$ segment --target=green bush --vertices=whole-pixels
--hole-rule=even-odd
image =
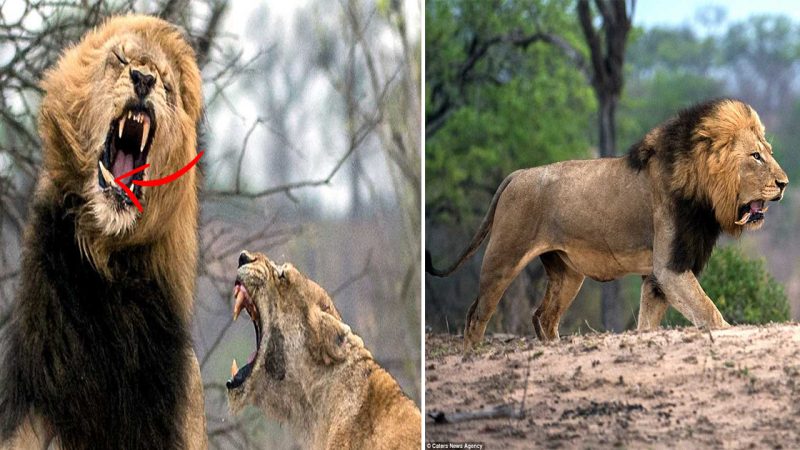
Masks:
[[[748,259],[737,246],[728,246],[715,249],[705,269],[700,278],[700,282],[707,295],[712,299],[726,320],[732,324],[759,324],[789,320],[789,304],[782,285],[776,282],[765,268],[764,258]],[[665,321],[670,325],[690,325],[691,323],[671,307]]]

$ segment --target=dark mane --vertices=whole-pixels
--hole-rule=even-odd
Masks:
[[[690,159],[698,144],[695,137],[695,132],[702,121],[713,114],[721,103],[738,100],[726,98],[721,98],[700,103],[682,110],[675,116],[662,123],[645,138],[630,147],[626,159],[629,167],[637,172],[645,169],[653,158],[660,158],[668,173],[664,180],[668,180],[679,162]],[[682,192],[670,190],[676,230],[675,238],[671,245],[671,255],[668,265],[671,270],[678,272],[691,271],[697,275],[701,272],[708,260],[722,229],[716,218],[714,207],[708,199],[691,198]]]
[[[23,280],[10,321],[3,336],[0,378],[0,442],[8,440],[25,418],[31,413],[44,419],[65,449],[84,449],[181,448],[180,424],[187,394],[184,384],[188,377],[187,353],[191,348],[189,328],[179,311],[171,289],[155,280],[141,261],[148,248],[131,248],[112,256],[113,280],[105,279],[82,257],[75,239],[75,218],[63,204],[39,200],[32,207],[31,226],[35,233],[28,233],[22,264]]]
[[[702,120],[712,114],[719,104],[726,101],[739,101],[729,98],[718,98],[691,106],[680,111],[674,116],[659,125],[654,131],[657,131],[657,142],[648,142],[644,138],[630,147],[627,154],[627,160],[629,167],[638,171],[646,168],[648,163],[653,156],[664,158],[670,171],[676,160],[691,153],[694,147],[692,134]]]

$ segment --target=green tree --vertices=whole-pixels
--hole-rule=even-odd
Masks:
[[[483,213],[499,182],[512,170],[544,164],[560,160],[590,156],[591,114],[596,105],[591,90],[565,49],[580,48],[581,36],[572,13],[573,3],[565,1],[476,2],[463,0],[426,2],[426,205],[428,218],[438,221],[465,223],[469,229]],[[558,29],[558,36],[548,31]]]

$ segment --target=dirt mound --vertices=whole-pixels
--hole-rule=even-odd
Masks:
[[[426,441],[484,443],[486,448],[600,448],[617,446],[635,448],[800,448],[800,324],[778,324],[766,326],[741,326],[710,332],[692,328],[636,333],[569,336],[556,343],[542,343],[531,337],[496,335],[486,340],[471,357],[462,358],[460,336],[426,335]]]

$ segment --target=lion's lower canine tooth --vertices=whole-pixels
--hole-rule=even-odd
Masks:
[[[124,117],[120,119],[119,124],[119,132],[118,134],[120,139],[121,139],[123,135],[123,131],[126,119]]]
[[[113,185],[114,181],[114,177],[113,176],[104,166],[102,162],[103,161],[98,161],[101,172],[102,175],[104,179],[109,185]]]
[[[735,222],[735,224],[739,225],[743,225],[746,224],[749,219],[752,213],[748,212],[744,214],[740,220]]]
[[[233,378],[236,374],[238,371],[238,367],[235,359],[233,359],[231,369],[231,377]]]

